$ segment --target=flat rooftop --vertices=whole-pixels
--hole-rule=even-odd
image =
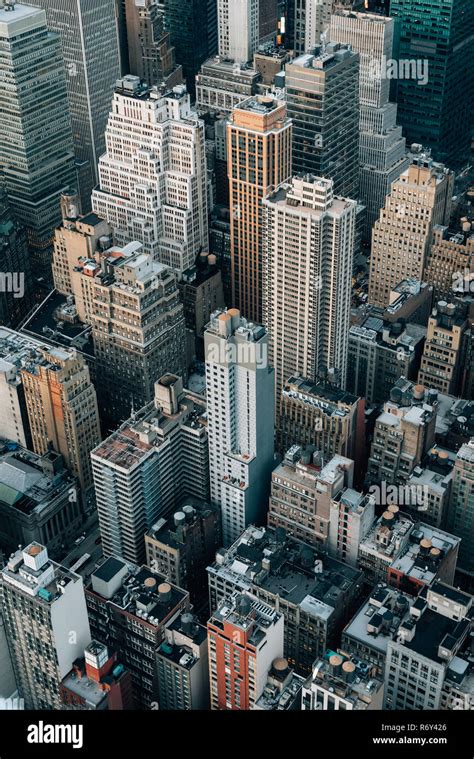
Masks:
[[[159,585],[168,584],[165,577],[159,573],[153,572],[145,566],[140,568],[135,565],[127,564],[129,572],[123,579],[121,585],[107,601],[112,605],[154,627],[160,625],[188,597],[188,592],[169,583],[169,593],[165,599],[159,591]],[[105,582],[110,582],[117,573],[123,570],[124,562],[111,557],[92,573],[90,582],[86,591],[100,595],[94,588],[94,578],[101,579]],[[101,570],[106,576],[101,576]],[[109,562],[113,558],[115,563]]]
[[[409,616],[409,610],[416,601],[413,597],[385,586],[382,589],[375,587],[371,594],[344,629],[343,634],[367,646],[381,654],[386,655],[389,641],[395,638],[397,629],[400,622]],[[390,625],[377,631],[377,627],[371,631],[370,624],[374,615],[383,616],[387,611],[394,615]],[[397,611],[397,601],[403,597],[403,602],[398,604],[399,611]]]
[[[277,530],[261,528],[249,527],[229,549],[225,551],[223,564],[215,564],[208,568],[208,572],[217,576],[229,574],[241,587],[257,586],[316,617],[328,620],[336,609],[340,609],[346,601],[348,592],[361,581],[362,575],[360,571],[326,555],[321,554],[311,547],[290,538],[276,538],[283,534]]]
[[[294,196],[288,197],[292,190],[292,185],[286,184],[281,186],[270,194],[267,201],[272,204],[285,209],[290,213],[293,211],[299,215],[312,216],[319,218],[333,214],[340,214],[345,210],[353,206],[356,202],[349,199],[345,199],[338,196],[334,196],[330,205],[325,209],[310,206],[294,202]]]
[[[39,8],[23,5],[19,3],[14,3],[10,6],[6,6],[0,7],[0,36],[10,38],[33,30],[39,27],[46,27],[46,16],[45,11]]]
[[[328,382],[319,382],[315,383],[308,379],[297,377],[290,377],[285,383],[284,387],[282,392],[290,397],[298,398],[304,402],[313,403],[321,408],[328,415],[339,414],[345,414],[344,408],[353,406],[359,401],[358,397]]]
[[[157,409],[154,401],[148,404],[135,414],[135,418],[125,421],[120,428],[100,443],[91,453],[94,459],[98,459],[118,467],[129,470],[137,466],[161,446],[165,441],[169,432],[177,425],[198,431],[207,427],[205,418],[206,408],[204,399],[197,395],[185,390],[179,400],[179,408],[177,413],[173,414],[164,413],[161,409]]]
[[[68,305],[65,297],[54,290],[45,299],[38,309],[32,312],[20,331],[28,339],[32,338],[39,341],[47,341],[47,343],[61,347],[74,348],[84,355],[87,360],[94,359],[94,349],[91,334],[91,327],[78,321],[70,322],[61,318],[61,309],[67,309]]]
[[[14,509],[29,515],[34,509],[38,513],[50,507],[51,502],[59,495],[69,490],[74,481],[73,477],[66,468],[57,472],[52,476],[47,476],[41,466],[41,457],[27,450],[21,449],[17,451],[0,454],[0,501]]]

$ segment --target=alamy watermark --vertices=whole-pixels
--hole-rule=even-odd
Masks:
[[[375,505],[382,506],[396,505],[410,507],[419,511],[427,511],[429,506],[429,494],[427,485],[421,485],[411,484],[399,485],[389,484],[385,481],[381,481],[379,485],[372,485],[369,489],[369,494],[373,496],[375,500]]]
[[[0,293],[13,293],[13,298],[23,298],[25,291],[25,276],[23,272],[0,272]]]
[[[466,267],[464,270],[453,272],[452,277],[452,291],[459,293],[474,293],[474,271]]]
[[[224,365],[232,364],[245,365],[255,365],[260,369],[268,367],[268,347],[267,343],[239,341],[233,342],[221,340],[209,345],[206,352],[206,363],[214,363]]]
[[[372,58],[369,64],[369,78],[373,79],[404,80],[412,80],[416,81],[418,85],[424,86],[428,83],[429,73],[429,63],[428,59],[392,59],[382,55],[382,59]]]

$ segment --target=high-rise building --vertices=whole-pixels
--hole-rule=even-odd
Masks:
[[[454,534],[462,538],[459,555],[459,570],[474,576],[474,438],[469,443],[462,445],[457,454],[453,472],[453,480],[447,521],[448,529]]]
[[[348,355],[347,390],[365,398],[367,404],[382,403],[387,399],[393,386],[401,376],[415,381],[419,368],[427,329],[417,324],[405,324],[402,319],[394,322],[385,321],[380,314],[369,314],[360,325],[350,326],[348,340]]]
[[[248,99],[235,108],[230,118],[227,129],[227,147],[231,224],[231,245],[233,305],[240,309],[244,317],[252,321],[261,322],[262,310],[262,286],[263,282],[262,261],[263,237],[262,219],[263,209],[262,202],[268,193],[291,177],[291,124],[286,115],[285,104],[275,98],[262,96]]]
[[[97,168],[100,157],[105,150],[104,134],[115,84],[120,75],[120,63],[116,11],[116,0],[25,0],[26,5],[39,6],[45,10],[48,28],[60,36],[63,57],[66,73],[67,95],[72,126],[75,158],[83,214],[90,210],[91,193],[98,180]],[[57,119],[51,122],[57,134]],[[64,187],[75,183],[69,180],[63,183]],[[50,155],[51,147],[49,138],[47,146]],[[49,106],[47,112],[50,120],[51,110]]]
[[[433,287],[435,299],[448,300],[458,294],[474,289],[473,281],[474,259],[474,224],[465,219],[457,230],[444,226],[438,225],[433,228],[431,245],[428,251],[424,275],[424,279]]]
[[[446,224],[449,220],[454,177],[452,172],[443,165],[434,163],[427,154],[421,153],[394,183],[372,231],[372,243],[369,280],[369,303],[385,308],[389,302],[390,292],[396,284],[405,279],[413,279],[423,282],[423,275],[430,245],[433,226],[439,224]]]
[[[279,427],[277,431],[277,449],[282,454],[293,445],[313,446],[322,453],[326,461],[336,454],[357,461],[364,442],[364,400],[345,391],[327,381],[315,383],[300,377],[290,377],[284,385],[281,395],[279,414]]]
[[[1,183],[6,190],[13,216],[26,228],[31,255],[35,264],[47,273],[50,263],[54,230],[60,219],[59,197],[62,189],[75,183],[74,157],[63,60],[59,36],[48,30],[45,12],[37,7],[31,8],[23,4],[10,4],[5,7],[2,2],[0,9],[0,33],[4,50],[0,66],[0,74],[4,83],[0,97],[0,130],[2,137],[0,148],[0,165]]]
[[[468,323],[460,308],[456,308],[456,304],[439,301],[434,309],[428,321],[428,326],[426,338],[418,379],[420,384],[445,394],[458,395],[467,351]]]
[[[399,112],[399,120],[403,127],[409,144],[418,143],[430,147],[436,160],[442,161],[452,168],[456,168],[467,163],[470,145],[473,99],[472,90],[466,91],[463,83],[470,77],[473,52],[474,4],[468,0],[391,0],[390,11],[396,22],[396,55],[398,66],[398,76],[396,80],[396,93]]]
[[[189,96],[184,86],[178,86],[162,97],[156,89],[151,89],[134,76],[127,76],[118,81],[106,132],[106,152],[99,161],[99,186],[94,191],[92,200],[94,211],[111,224],[114,230],[114,240],[121,245],[137,240],[141,242],[145,252],[153,255],[154,259],[181,272],[191,267],[198,253],[208,246],[206,168],[204,124],[191,109]]]
[[[316,46],[320,44],[321,39],[321,35],[327,34],[330,24],[331,13],[333,4],[333,0],[292,0],[290,4],[290,11],[293,17],[289,26],[293,29],[294,41],[294,50],[299,55],[309,52]]]
[[[360,99],[359,197],[365,208],[364,238],[370,241],[372,225],[378,217],[392,184],[409,165],[409,159],[405,152],[405,140],[402,136],[402,128],[396,124],[397,105],[389,102],[390,82],[383,67],[392,58],[394,31],[394,20],[377,14],[355,12],[348,10],[332,14],[329,35],[331,40],[351,46],[354,51],[360,55],[359,93]]]
[[[209,322],[211,315],[214,311],[225,307],[224,294],[221,271],[217,264],[216,255],[203,251],[199,257],[196,266],[184,273],[178,284],[179,291],[183,304],[186,327],[193,352],[200,361],[204,356],[203,336],[205,328]]]
[[[411,608],[416,602],[415,598],[394,588],[389,588],[386,584],[380,581],[371,591],[368,599],[362,605],[342,632],[341,647],[345,653],[359,659],[361,663],[359,670],[361,676],[371,671],[375,677],[383,679],[387,656],[388,645],[396,632],[398,624],[410,619],[409,613]]]
[[[216,562],[208,567],[210,608],[215,610],[218,605],[236,591],[249,593],[282,613],[285,619],[284,634],[284,654],[291,665],[305,673],[310,672],[315,658],[323,656],[327,649],[335,646],[342,628],[348,620],[356,605],[360,603],[363,575],[361,571],[337,560],[298,540],[286,536],[284,530],[252,527],[246,529],[228,550],[221,549],[216,555]]]
[[[335,43],[315,48],[314,52],[304,54],[287,64],[285,71],[287,112],[293,126],[292,152],[294,173],[308,173],[334,181],[334,194],[356,200],[358,196],[359,180],[359,55],[346,46]]]
[[[270,606],[247,594],[234,593],[231,597],[224,599],[213,613],[207,624],[208,636],[211,710],[254,710],[256,702],[263,693],[273,661],[283,657],[284,620],[283,615]]]
[[[359,555],[359,547],[372,525],[375,517],[375,500],[373,496],[360,493],[350,487],[346,487],[333,496],[331,501],[329,519],[329,532],[328,551],[330,555],[354,567],[357,566]]]
[[[129,73],[142,79],[150,86],[156,86],[166,91],[183,82],[182,66],[176,63],[175,49],[170,42],[170,34],[164,30],[164,10],[157,0],[125,0],[125,13],[128,55],[128,65]]]
[[[283,528],[288,535],[308,544],[327,550],[330,537],[329,533],[331,502],[346,486],[352,486],[353,478],[353,461],[340,456],[334,456],[327,463],[323,462],[321,453],[302,449],[294,446],[287,452],[283,462],[276,467],[272,474],[272,479],[268,518],[268,526],[272,528]]]
[[[28,709],[60,709],[60,683],[72,669],[74,660],[82,654],[86,645],[90,642],[90,632],[82,578],[64,567],[49,560],[47,550],[43,545],[33,542],[25,548],[15,552],[0,573],[2,592],[2,612],[19,693]]]
[[[281,46],[273,39],[265,43],[261,44],[253,57],[253,66],[255,70],[262,77],[262,85],[277,85],[284,77],[284,67],[287,62],[291,60],[292,55],[290,51]]]
[[[131,674],[120,662],[116,653],[110,654],[107,646],[93,639],[84,650],[84,656],[75,660],[71,671],[62,681],[60,688],[60,693],[62,709],[69,710],[125,710],[134,708]]]
[[[274,458],[274,373],[267,361],[267,335],[264,328],[243,319],[237,309],[214,312],[205,334],[206,383],[211,502],[221,508],[223,545],[231,545],[249,523],[263,523]]]
[[[27,545],[35,541],[45,546],[50,554],[58,554],[63,546],[77,536],[83,523],[83,511],[79,496],[77,481],[65,467],[63,457],[54,451],[49,451],[42,457],[24,449],[6,453],[0,455],[0,487],[2,491],[0,498],[0,547],[8,555],[20,545]]]
[[[0,324],[14,328],[22,321],[32,307],[34,294],[33,289],[33,275],[27,241],[26,230],[14,217],[9,206],[7,194],[5,189],[0,183]]]
[[[218,52],[217,7],[217,0],[185,0],[162,0],[164,6],[165,20],[165,29],[170,32],[171,44],[175,48],[176,60],[182,66],[188,92],[193,96],[195,92],[195,77],[204,61]]]
[[[159,710],[203,710],[209,708],[209,677],[207,631],[205,627],[195,620],[192,614],[184,613],[176,617],[164,627],[164,639],[156,654],[158,675]]]
[[[54,285],[57,291],[65,296],[73,295],[79,306],[81,301],[81,294],[77,287],[78,281],[74,276],[74,270],[79,266],[81,261],[92,260],[97,252],[111,245],[112,231],[108,223],[92,213],[83,216],[79,215],[78,195],[65,192],[61,196],[61,207],[62,223],[58,225],[55,231],[52,267]],[[82,318],[86,315],[81,313]]]
[[[316,660],[312,674],[305,683],[302,695],[302,710],[381,710],[383,706],[383,698],[384,688],[383,681],[373,676],[373,671],[366,662],[357,659],[354,660],[341,651],[334,653],[328,658]]]
[[[384,710],[463,710],[472,711],[474,704],[472,673],[469,661],[471,652],[473,624],[472,617],[473,597],[447,584],[438,581],[424,591],[410,610],[410,616],[401,623],[388,643],[385,673],[385,691]]]
[[[225,58],[231,59],[237,63],[246,63],[253,59],[253,55],[257,48],[259,40],[259,0],[218,0],[218,23],[219,55]]]
[[[404,484],[407,478],[420,463],[435,441],[435,430],[437,411],[437,395],[432,391],[425,394],[424,386],[418,385],[413,387],[414,403],[404,394],[402,388],[405,380],[400,379],[391,391],[390,400],[385,403],[381,412],[376,421],[368,464],[367,479],[369,483],[385,482],[391,484]]]
[[[0,431],[1,437],[18,444],[22,447],[31,449],[32,443],[24,390],[21,373],[22,361],[26,362],[44,343],[4,327],[0,327],[0,405],[2,412]]]
[[[276,400],[278,405],[283,385],[293,373],[315,381],[331,369],[335,371],[341,388],[346,386],[348,335],[350,321],[352,269],[357,205],[355,201],[334,197],[332,180],[310,176],[303,179],[295,177],[288,185],[282,185],[263,200],[262,320],[268,332],[269,361],[275,370]]]
[[[157,709],[159,701],[157,659],[158,649],[164,639],[164,628],[168,623],[187,610],[190,596],[183,590],[168,583],[161,575],[151,572],[148,568],[126,563],[121,559],[110,557],[94,571],[85,592],[87,607],[93,639],[105,644],[110,650],[120,652],[120,660],[132,676],[134,704],[137,709]]]
[[[278,16],[278,12],[281,5],[281,0],[258,0],[259,28],[259,40],[264,40],[267,38],[274,39],[277,33],[279,20]]]
[[[420,521],[415,521],[409,516],[401,512],[398,505],[391,503],[383,514],[372,526],[359,545],[358,567],[363,571],[367,581],[371,584],[385,582],[390,586],[416,596],[425,586],[429,586],[437,579],[450,583],[454,582],[454,575],[461,541],[458,537]],[[398,502],[402,502],[402,488],[398,492]],[[419,513],[423,517],[423,503]]]
[[[66,465],[78,479],[83,490],[87,491],[92,485],[92,471],[89,452],[101,441],[98,407],[96,391],[90,379],[89,369],[82,355],[73,349],[47,348],[40,348],[37,356],[31,358],[22,369],[21,373],[32,439],[33,450],[38,454],[43,455],[52,447],[63,455]]]
[[[175,375],[165,375],[155,384],[155,400],[136,413],[91,453],[98,513],[104,556],[115,555],[139,564],[145,560],[145,533],[179,506],[186,497],[191,495],[206,501],[209,496],[209,472],[207,434],[204,418],[205,402],[203,398],[183,389],[182,380]]]
[[[240,64],[233,61],[216,56],[205,61],[196,77],[196,107],[199,113],[210,111],[229,113],[243,101],[257,94],[262,76],[254,69]]]
[[[108,248],[99,255],[99,261],[87,259],[79,262],[72,276],[76,305],[80,320],[92,325],[96,378],[99,398],[104,409],[103,421],[119,422],[128,417],[132,408],[138,409],[153,400],[155,381],[167,371],[174,372],[183,378],[186,372],[186,343],[183,307],[180,301],[176,275],[170,268],[153,261],[150,255],[143,253],[141,244],[136,242],[121,248]]]
[[[161,518],[145,535],[146,561],[148,566],[164,575],[174,584],[189,591],[193,606],[199,608],[202,599],[206,600],[207,592],[207,580],[206,567],[213,559],[216,551],[221,545],[221,519],[219,509],[188,495],[186,501],[170,519]]]

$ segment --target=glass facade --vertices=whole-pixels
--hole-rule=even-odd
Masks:
[[[408,144],[418,143],[430,148],[435,159],[444,162],[451,168],[457,168],[467,163],[472,124],[473,88],[468,84],[472,79],[472,58],[474,54],[474,0],[391,0],[390,11],[396,22],[396,42],[395,47],[398,66],[395,87],[398,105],[398,121],[404,128]]]

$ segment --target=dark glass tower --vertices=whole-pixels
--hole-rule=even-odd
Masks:
[[[286,65],[287,114],[293,123],[292,157],[294,173],[312,174],[333,179],[335,193],[353,199],[358,198],[359,176],[359,56],[346,46],[332,43],[323,48],[318,46],[313,52],[299,56]]]
[[[0,324],[14,329],[27,314],[33,303],[32,294],[32,275],[26,233],[24,229],[14,218],[9,208],[6,191],[0,185]]]
[[[398,121],[404,128],[408,143],[420,143],[431,149],[434,158],[445,163],[452,168],[458,168],[468,160],[474,91],[471,83],[474,77],[474,0],[391,0],[390,12],[396,21],[396,46],[398,61],[426,61],[427,71],[427,83],[421,84],[418,78],[397,78],[396,83],[398,110]]]
[[[59,36],[49,31],[46,24],[46,15],[43,10],[18,4],[0,9],[0,38],[1,42],[0,71],[0,182],[6,190],[12,214],[26,229],[31,257],[43,276],[48,274],[53,245],[54,229],[61,219],[60,196],[64,188],[75,184],[76,177],[70,117],[67,97],[64,64]]]
[[[171,43],[175,50],[177,63],[182,65],[188,91],[193,98],[195,93],[195,77],[204,61],[209,57],[217,53],[218,42],[217,37],[217,0],[163,0],[165,12],[165,26],[171,37]]]

